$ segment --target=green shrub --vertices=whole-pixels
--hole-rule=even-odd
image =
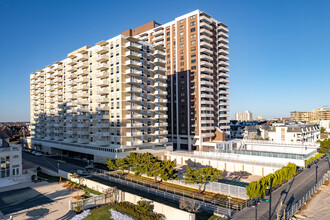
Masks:
[[[129,202],[124,202],[116,203],[115,206],[116,210],[120,212],[124,213],[133,217],[138,218],[144,220],[160,220],[164,219],[163,215],[155,213],[152,212],[152,207],[151,202],[142,200],[138,202],[138,205],[135,205]]]
[[[324,155],[324,153],[319,153],[317,154],[313,157],[312,157],[305,161],[305,166],[312,162],[320,157]]]
[[[82,206],[80,205],[76,205],[74,208],[74,209],[76,213],[80,213],[82,210]]]
[[[294,163],[289,163],[289,164],[276,171],[272,174],[268,174],[268,175],[263,177],[257,181],[252,182],[247,186],[246,186],[248,198],[264,197],[265,195],[265,191],[270,185],[270,180],[272,176],[273,180],[272,187],[274,187],[279,186],[283,184],[283,181],[287,181],[291,179],[297,172],[297,167]]]

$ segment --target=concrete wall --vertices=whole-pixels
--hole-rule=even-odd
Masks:
[[[127,201],[132,203],[137,204],[137,202],[141,200],[145,200],[152,201],[152,203],[154,207],[154,212],[162,214],[169,220],[174,220],[178,219],[183,220],[194,220],[195,218],[195,214],[190,213],[167,205],[150,200],[143,197],[132,194],[127,192],[123,192],[122,194],[121,192],[121,200],[119,201]],[[85,179],[84,183],[83,184],[92,189],[102,192],[106,189],[111,187],[91,180]],[[60,170],[59,173],[63,178],[69,179],[75,182],[79,182],[75,179],[70,177],[70,173]]]

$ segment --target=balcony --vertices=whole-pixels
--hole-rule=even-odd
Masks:
[[[221,102],[220,101],[219,106],[229,106],[231,104],[226,102],[225,102]]]
[[[208,36],[212,36],[212,32],[209,30],[205,28],[201,28],[200,30],[200,34],[203,34]]]
[[[67,82],[68,87],[69,86],[73,86],[77,85],[77,81],[75,80],[71,80]]]
[[[212,24],[212,22],[211,18],[210,18],[206,15],[205,14],[201,14],[200,17],[200,21],[205,22],[209,24]]]
[[[126,61],[126,65],[127,65],[131,67],[141,67],[142,66],[142,62],[133,60],[128,60]]]
[[[142,58],[142,54],[134,51],[127,51],[126,54],[127,57],[132,58],[138,59]]]
[[[96,57],[96,61],[98,62],[102,62],[110,60],[109,59],[108,55],[99,55]]]
[[[127,110],[142,110],[142,106],[136,105],[138,106],[132,106],[128,105],[124,108]]]
[[[125,80],[125,82],[129,84],[141,84],[142,82],[142,80],[141,79],[133,78],[132,77]]]
[[[141,102],[142,101],[142,97],[134,96],[127,96],[125,100],[131,102]]]
[[[142,73],[142,71],[134,69],[127,69],[126,72],[126,74],[134,76],[140,76]]]
[[[155,84],[154,82],[154,87],[167,87],[167,84],[166,83],[156,82]]]
[[[229,72],[229,69],[224,67],[220,67],[219,70],[221,72]]]
[[[106,63],[100,63],[97,65],[97,69],[100,70],[105,70],[109,68],[109,65]]]
[[[218,43],[229,44],[229,41],[223,38],[219,38],[218,41]]]
[[[141,123],[127,123],[126,126],[128,128],[138,128],[143,127],[143,124]]]
[[[67,76],[68,79],[73,79],[77,78],[77,74],[73,73],[69,73]]]
[[[88,90],[90,87],[87,85],[85,84],[81,84],[77,86],[77,89],[80,90]]]
[[[213,48],[212,44],[208,43],[209,42],[202,41],[200,44],[201,47],[205,47],[211,49]]]
[[[108,120],[109,119],[109,115],[105,115],[99,114],[100,115],[96,115],[96,119],[99,120]]]
[[[222,43],[221,42],[218,46],[219,49],[227,50],[230,48],[228,46]]]
[[[96,49],[96,53],[100,54],[104,54],[108,52],[109,51],[107,47],[105,46],[100,46]]]
[[[111,98],[102,97],[100,98],[98,98],[97,101],[99,103],[109,103],[110,99]]]
[[[229,32],[228,29],[223,26],[218,26],[217,31],[220,32],[228,33]]]
[[[155,127],[164,127],[168,126],[168,123],[164,122],[162,123],[155,123]]]
[[[126,136],[131,137],[133,137],[142,136],[142,132],[128,132],[127,131]]]
[[[201,78],[204,79],[213,80],[214,78],[212,75],[206,74],[201,73]]]
[[[88,66],[88,62],[78,62],[76,66],[79,68],[87,68]]]
[[[109,94],[109,89],[98,89],[97,94],[100,95]]]
[[[87,77],[80,77],[78,80],[79,83],[85,83],[89,82],[89,78]]]
[[[71,87],[66,90],[70,93],[76,93],[77,92],[77,88],[75,87]]]
[[[205,61],[201,61],[200,63],[202,67],[203,66],[210,68],[213,68],[213,64],[209,62]]]
[[[163,41],[164,40],[164,36],[165,35],[161,34],[157,36],[156,35],[153,39],[155,43],[156,42]]]
[[[166,70],[166,68],[164,67],[159,66],[155,66],[154,69],[154,71],[161,72],[165,72]]]
[[[111,83],[110,82],[109,80],[101,80],[97,81],[96,85],[99,86],[107,86]]]
[[[80,69],[79,70],[78,69],[76,73],[81,76],[85,76],[89,74],[88,70],[84,70]]]
[[[133,87],[132,89],[132,87],[128,87],[127,89],[126,87],[126,92],[137,93],[141,93],[142,92],[142,88]]]
[[[220,61],[225,61],[223,62],[229,61],[229,58],[225,56],[221,55],[218,57],[219,62]]]
[[[97,132],[97,134],[96,132],[97,136],[102,137],[109,137],[110,135],[110,133],[108,132]]]
[[[155,74],[154,77],[154,79],[161,80],[159,79],[165,80],[168,78],[164,75],[160,74]]]
[[[132,141],[127,141],[126,144],[128,146],[142,145],[144,143],[140,140],[136,141],[134,141],[130,142]]]
[[[100,71],[102,72],[97,72],[96,75],[97,78],[105,78],[109,77],[109,73],[108,72],[104,72]]]
[[[229,91],[221,90],[219,91],[219,95],[228,95],[231,93]]]
[[[79,53],[78,55],[77,53],[77,58],[75,58],[79,61],[83,61],[88,60],[88,55],[87,54],[83,54]]]
[[[155,50],[154,53],[155,56],[160,57],[165,57],[165,52],[160,50]]]
[[[228,78],[229,76],[229,74],[222,72],[220,72],[219,75],[221,77]],[[228,68],[227,70],[229,71]]]
[[[88,105],[89,103],[88,99],[80,99],[78,102],[79,105]]]
[[[225,51],[227,50],[220,49],[219,51],[218,49],[218,54],[226,56],[227,55],[229,55],[229,52]]]
[[[169,117],[166,115],[161,115],[157,114],[153,117],[156,119],[166,119]]]
[[[222,32],[221,31],[218,35],[219,38],[228,38],[229,37],[226,33]]]
[[[156,111],[166,111],[169,109],[166,107],[161,107],[157,106],[153,109]]]
[[[64,69],[63,68],[61,64],[54,64],[54,65],[53,69],[57,71],[60,70]]]
[[[167,91],[157,90],[153,93],[156,95],[167,95]]]
[[[133,113],[135,114],[130,115],[132,114],[127,114],[126,117],[126,119],[142,119],[142,114]]]
[[[201,35],[200,38],[200,40],[205,41],[211,43],[212,42],[212,38],[209,36],[205,35]]]
[[[127,48],[134,50],[140,50],[142,47],[143,46],[136,43],[130,41],[126,43],[125,46]]]
[[[73,58],[68,58],[66,63],[68,64],[66,65],[75,65],[77,63],[76,60],[72,59]]]
[[[218,80],[218,82],[223,83],[229,83],[229,80],[225,79],[220,78],[222,79]]]
[[[88,98],[89,97],[89,93],[84,92],[81,92],[77,93],[77,96],[80,98]]]
[[[156,135],[167,135],[168,133],[168,131],[167,130],[163,130],[161,131],[155,131],[154,135],[155,134]]]

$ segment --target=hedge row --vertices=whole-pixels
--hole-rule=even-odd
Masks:
[[[160,214],[152,212],[153,207],[152,206],[150,201],[146,201],[140,200],[142,201],[138,201],[138,205],[128,202],[124,202],[116,203],[115,206],[116,210],[123,213],[136,218],[144,220],[163,220],[164,218],[162,214]]]
[[[275,172],[274,174],[270,174],[264,177],[263,177],[257,181],[252,182],[247,186],[246,186],[248,198],[264,197],[265,195],[265,191],[270,185],[270,180],[272,176],[273,180],[272,187],[278,186],[282,185],[284,181],[287,181],[293,177],[297,172],[297,167],[294,163],[289,163],[288,165],[283,167]]]
[[[317,154],[313,157],[312,157],[305,161],[305,166],[312,162],[313,161],[324,155],[324,153],[319,153]]]

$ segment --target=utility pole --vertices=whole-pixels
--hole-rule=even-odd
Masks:
[[[272,187],[273,178],[271,176],[270,179],[270,187],[269,191],[270,189],[269,194],[269,220],[271,220],[271,201]]]

